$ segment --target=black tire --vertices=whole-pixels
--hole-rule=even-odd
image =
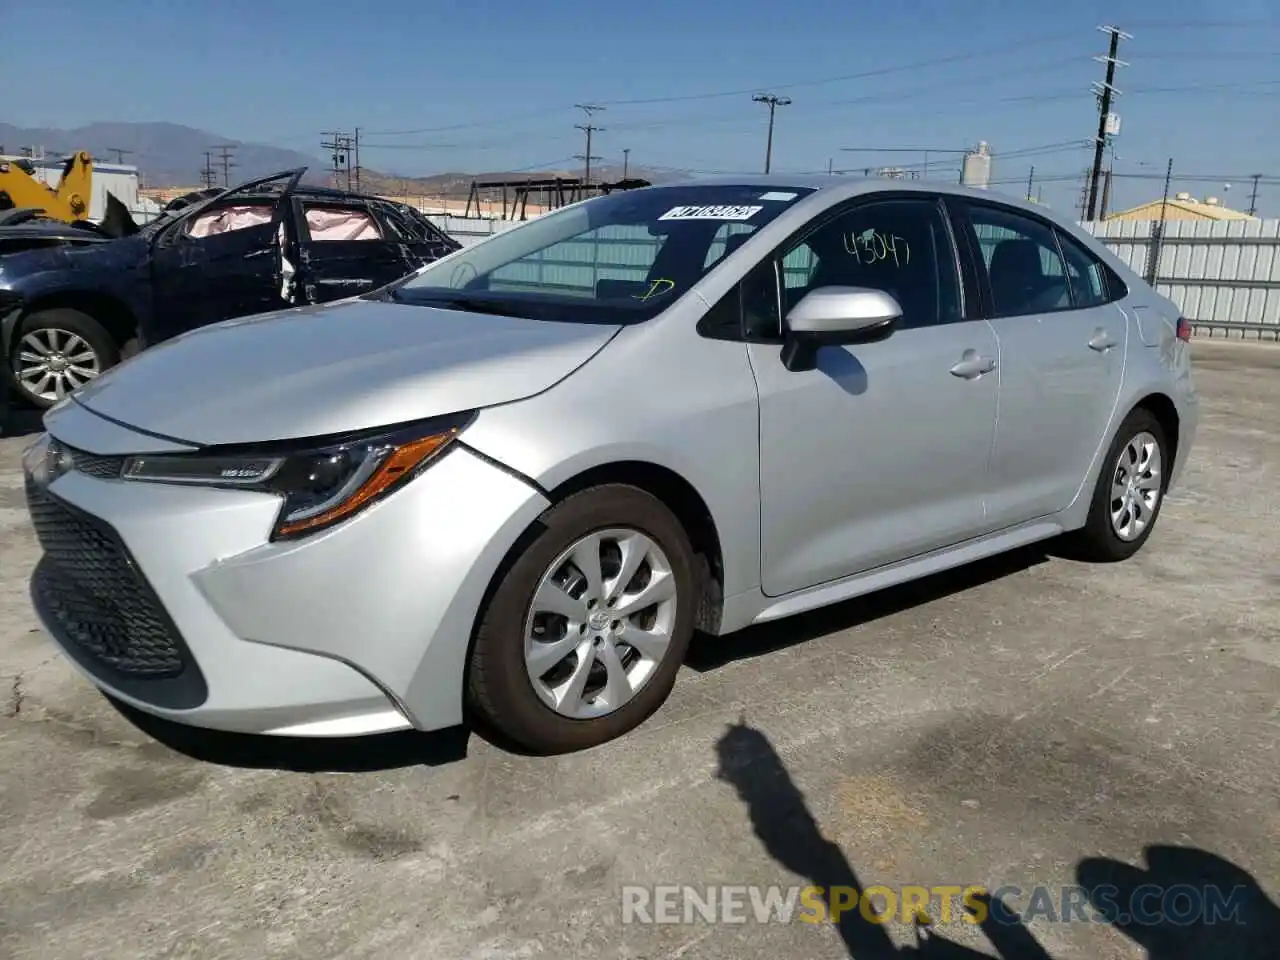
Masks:
[[[1102,563],[1123,561],[1137,553],[1145,543],[1157,523],[1164,501],[1171,466],[1168,443],[1163,429],[1157,418],[1146,408],[1138,408],[1131,412],[1118,429],[1100,469],[1085,526],[1067,538],[1068,553],[1072,558]],[[1114,530],[1111,517],[1111,486],[1122,451],[1141,433],[1147,433],[1154,437],[1160,454],[1160,494],[1149,522],[1137,537],[1131,540],[1122,539]]]
[[[67,308],[52,308],[33,312],[23,319],[10,347],[8,376],[17,396],[27,403],[40,409],[46,409],[54,405],[58,400],[42,397],[33,392],[17,377],[20,366],[20,343],[23,337],[40,330],[59,330],[74,334],[86,342],[96,355],[100,374],[120,362],[119,347],[104,327],[90,315],[78,310]]]
[[[552,506],[542,515],[530,538],[499,575],[476,628],[469,666],[467,701],[478,720],[515,744],[537,754],[557,754],[588,748],[623,735],[646,720],[668,698],[692,636],[697,605],[693,548],[680,522],[660,500],[635,487],[611,484],[585,489]],[[579,538],[610,527],[628,527],[644,533],[662,549],[670,563],[677,590],[675,617],[667,653],[645,685],[623,707],[596,719],[573,719],[556,713],[539,698],[528,676],[524,659],[524,632],[531,599],[546,569]]]

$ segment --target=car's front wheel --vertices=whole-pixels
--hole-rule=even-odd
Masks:
[[[582,490],[550,508],[539,520],[538,531],[501,576],[476,630],[468,680],[470,704],[480,717],[508,739],[538,753],[560,753],[589,747],[625,734],[653,713],[668,696],[691,639],[696,608],[696,579],[690,542],[678,519],[660,500],[635,487],[609,484]]]
[[[111,336],[94,318],[78,310],[67,308],[52,308],[33,312],[23,319],[9,359],[11,379],[21,398],[38,408],[46,409],[119,362],[119,351]]]

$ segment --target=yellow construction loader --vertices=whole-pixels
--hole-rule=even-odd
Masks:
[[[85,221],[89,216],[92,184],[92,158],[88,152],[80,151],[66,159],[61,176],[56,188],[50,187],[36,177],[30,161],[19,159],[0,159],[0,212],[9,209],[28,208],[41,210],[49,218],[67,222]]]

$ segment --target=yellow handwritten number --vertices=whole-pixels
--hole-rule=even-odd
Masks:
[[[655,296],[663,295],[670,292],[675,288],[674,281],[667,279],[658,279],[651,282],[649,288],[644,294],[634,297],[643,302]]]
[[[868,231],[861,234],[846,234],[843,239],[846,252],[857,259],[859,263],[870,265],[875,263],[891,261],[896,268],[908,265],[910,260],[910,247],[906,240],[900,236],[881,233],[877,231]]]

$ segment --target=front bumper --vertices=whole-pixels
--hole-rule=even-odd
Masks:
[[[93,683],[110,694],[149,713],[188,724],[235,731],[296,735],[350,735],[408,728],[436,730],[462,722],[463,675],[472,627],[489,582],[515,540],[549,504],[535,488],[456,444],[409,485],[340,526],[300,541],[269,543],[268,535],[279,505],[275,495],[104,479],[75,468],[43,487],[28,479],[32,513],[46,554],[32,579],[33,602],[45,628]],[[80,445],[93,430],[88,410],[71,411]]]

